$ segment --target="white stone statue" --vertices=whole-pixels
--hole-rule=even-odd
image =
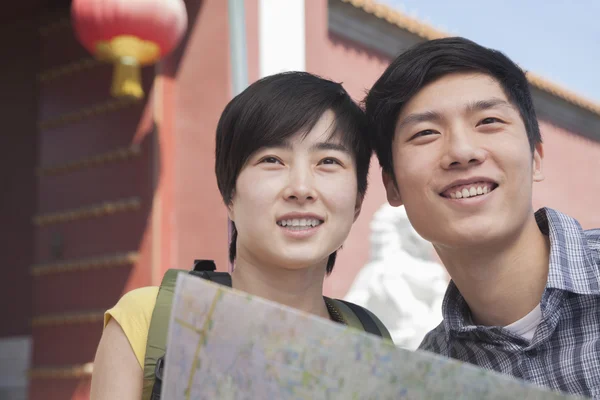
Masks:
[[[442,320],[441,305],[448,282],[448,277],[442,265],[435,261],[432,245],[419,236],[410,223],[403,207],[393,207],[386,203],[375,213],[371,225],[371,253],[369,262],[359,272],[348,292],[345,299],[368,308],[379,317],[389,330],[396,345],[410,349],[416,349],[427,332],[439,324]]]

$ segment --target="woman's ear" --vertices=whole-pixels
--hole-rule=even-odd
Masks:
[[[230,197],[227,205],[227,209],[228,217],[231,221],[235,221],[234,206],[234,193],[233,191]]]

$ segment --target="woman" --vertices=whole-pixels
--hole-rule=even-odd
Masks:
[[[229,259],[236,264],[232,276],[232,287],[340,323],[346,322],[323,296],[323,282],[334,266],[337,251],[342,245],[359,213],[366,190],[371,151],[367,136],[365,115],[340,85],[307,73],[293,72],[270,76],[254,83],[227,105],[217,126],[215,170],[219,189],[234,227]],[[105,316],[105,328],[96,355],[92,384],[92,399],[137,399],[141,398],[145,350],[148,328],[157,295],[157,287],[145,287],[128,292]],[[389,334],[376,317],[369,313],[387,338]]]

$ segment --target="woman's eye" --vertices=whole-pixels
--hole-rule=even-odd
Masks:
[[[270,163],[274,164],[277,163],[281,164],[281,161],[278,159],[274,157],[266,157],[261,160],[261,163]]]

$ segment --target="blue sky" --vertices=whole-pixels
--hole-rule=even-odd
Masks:
[[[501,1],[477,0],[382,0],[382,2],[450,34],[464,36],[479,43],[502,51],[525,69],[536,73],[560,85],[594,101],[600,103],[600,0],[579,0],[575,1],[563,0],[507,0]]]

